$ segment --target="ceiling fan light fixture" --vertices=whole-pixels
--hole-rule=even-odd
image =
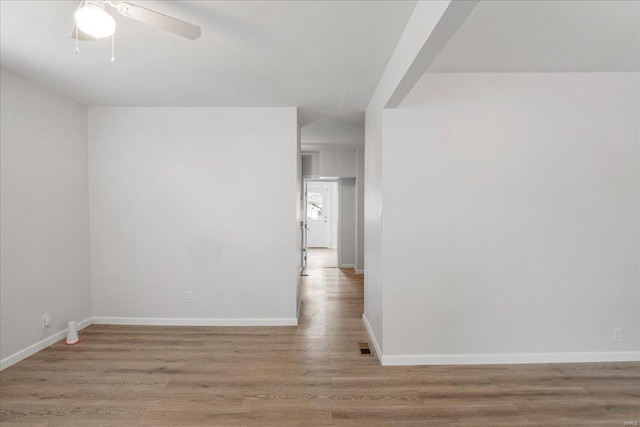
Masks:
[[[98,5],[87,3],[76,11],[74,15],[76,23],[80,31],[96,38],[104,38],[112,36],[115,32],[116,24],[114,18],[105,11],[104,8]]]

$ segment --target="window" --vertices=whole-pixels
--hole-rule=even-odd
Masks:
[[[323,193],[313,192],[307,192],[307,219],[312,220],[320,220],[322,217],[323,197]]]

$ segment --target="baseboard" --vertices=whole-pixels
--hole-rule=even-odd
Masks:
[[[374,347],[374,351],[376,356],[381,363],[382,365],[382,352],[380,347],[376,339],[370,324],[365,314],[363,312],[362,318],[365,326],[369,335],[371,341]]]
[[[338,267],[341,268],[348,269],[346,268],[352,269],[354,270],[356,274],[361,275],[365,274],[363,269],[357,269],[357,267],[353,264],[342,264]]]
[[[635,362],[640,361],[640,351],[599,352],[531,353],[478,354],[429,354],[407,355],[383,355],[367,317],[364,313],[362,318],[377,356],[383,366],[435,365],[471,365],[494,364],[526,364],[549,363],[574,363],[597,362]]]
[[[0,370],[3,370],[46,348],[65,338],[69,329],[66,328],[58,332],[33,344],[28,347],[13,354],[1,360],[0,361]],[[83,329],[92,324],[92,318],[88,318],[77,323],[78,332]]]
[[[166,326],[297,326],[297,318],[197,318],[153,318],[131,317],[93,317],[93,324],[118,325]]]
[[[410,355],[383,355],[381,359],[382,366],[427,365],[465,365],[498,364],[522,364],[600,362],[617,362],[640,361],[640,351],[622,351],[620,352],[583,352],[561,353],[528,353],[494,354],[432,354]]]

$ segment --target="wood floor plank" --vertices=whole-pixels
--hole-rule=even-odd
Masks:
[[[363,307],[363,278],[349,270],[311,267],[304,278],[300,323],[299,327],[155,327],[115,325],[93,325],[82,331],[80,343],[71,347],[59,342],[0,373],[0,426],[236,426],[304,426],[323,425],[346,426],[496,426],[623,425],[624,421],[640,420],[640,363],[618,363],[440,366],[381,366],[374,355],[362,355],[359,348],[370,340],[361,318]]]
[[[3,422],[7,421],[18,423],[39,423],[43,422],[48,426],[102,425],[133,425],[141,415],[145,408],[141,407],[122,406],[115,404],[108,405],[83,403],[62,405],[55,402],[36,402],[30,403],[12,404],[10,408],[0,410],[0,415]]]

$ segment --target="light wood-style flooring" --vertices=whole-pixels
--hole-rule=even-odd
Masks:
[[[337,267],[337,250],[329,248],[308,248],[307,253],[307,266],[311,268],[312,267]]]
[[[358,344],[369,340],[361,319],[363,307],[363,279],[348,270],[319,268],[306,270],[300,327],[161,327],[91,326],[82,333],[80,343],[72,347],[59,343],[11,367],[0,373],[0,422],[2,426],[303,426],[326,425],[351,426],[546,426],[589,425],[618,426],[640,420],[640,363],[464,366],[381,367],[374,356],[361,356]]]

